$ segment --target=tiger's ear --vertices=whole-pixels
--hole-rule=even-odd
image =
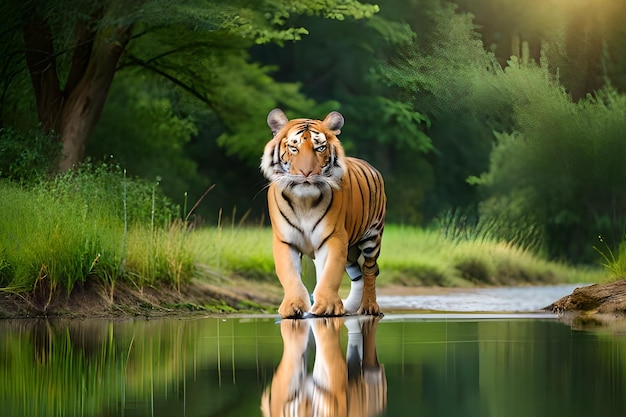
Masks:
[[[287,124],[289,120],[283,111],[279,108],[275,108],[268,113],[267,119],[267,123],[271,130],[274,136]]]
[[[344,118],[339,112],[333,111],[327,115],[323,122],[324,126],[334,133],[332,134],[338,135],[341,133],[341,129],[344,124]]]

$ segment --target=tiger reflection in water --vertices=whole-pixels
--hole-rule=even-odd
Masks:
[[[372,417],[380,414],[386,409],[387,387],[384,367],[378,363],[375,340],[376,328],[381,316],[349,316],[301,320],[283,319],[280,324],[283,343],[283,354],[272,381],[262,395],[261,408],[264,417],[318,416],[323,417]],[[311,374],[308,371],[306,358],[310,332],[315,340],[315,360]],[[344,324],[348,331],[347,353],[345,360],[341,348],[340,337]]]

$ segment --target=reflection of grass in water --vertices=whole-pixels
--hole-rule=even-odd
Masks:
[[[2,322],[0,326],[0,398],[2,402],[2,415],[63,417],[109,415],[122,415],[122,408],[130,415],[183,415],[183,410],[189,415],[221,416],[226,414],[245,416],[257,414],[262,390],[270,381],[283,349],[278,326],[271,320],[212,318],[114,322],[97,320],[54,322]],[[413,410],[417,401],[423,406],[435,404],[468,404],[449,401],[450,394],[476,398],[476,384],[456,384],[449,378],[460,378],[464,381],[480,381],[480,389],[487,393],[499,393],[488,397],[491,404],[510,411],[512,404],[523,406],[543,403],[532,398],[550,399],[556,381],[562,381],[568,393],[576,385],[584,392],[588,375],[595,375],[600,387],[608,389],[618,373],[624,371],[625,339],[608,340],[606,334],[596,338],[590,333],[571,332],[568,327],[554,321],[532,320],[429,320],[410,323],[383,319],[377,330],[377,356],[386,369],[390,387],[394,387],[394,409],[404,409],[398,405],[406,401],[406,410]],[[415,397],[415,388],[423,381],[452,389]],[[602,344],[604,350],[594,349],[590,343],[593,339]],[[522,385],[511,374],[526,379]],[[562,379],[563,372],[576,377]],[[614,369],[617,363],[622,363],[622,371]],[[345,349],[345,328],[341,337]],[[567,342],[563,345],[557,344],[562,338]]]
[[[227,389],[237,381],[237,369],[255,369],[259,362],[271,369],[281,351],[272,343],[258,344],[257,337],[272,334],[273,320],[262,321],[236,326],[233,320],[225,321],[219,319],[124,322],[99,321],[37,322],[19,323],[0,333],[0,397],[2,401],[2,415],[23,416],[84,416],[113,414],[128,404],[150,404],[152,400],[169,397],[178,398],[184,389],[185,378],[199,378],[194,374],[199,368],[211,370],[211,374],[202,376],[207,380],[201,382],[216,387],[221,384],[227,387],[223,390],[225,397],[239,395],[236,389]],[[207,400],[204,406],[208,410],[219,405]]]
[[[3,335],[1,348],[6,355],[0,375],[0,396],[3,400],[3,413],[16,416],[28,416],[95,415],[101,410],[104,397],[114,404],[120,400],[122,393],[111,388],[110,380],[124,371],[123,349],[106,336],[113,330],[111,326],[104,325],[99,327],[96,345],[91,345],[87,340],[73,339],[69,328],[62,331],[56,331],[49,322],[35,322],[28,324],[18,332]]]

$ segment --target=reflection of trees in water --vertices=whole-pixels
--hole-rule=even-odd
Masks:
[[[384,357],[389,392],[393,392],[393,400],[388,403],[387,415],[514,416],[548,415],[573,417],[626,415],[626,338],[587,332],[577,332],[566,326],[553,320],[486,320],[462,321],[387,322],[379,331],[378,342],[379,353]]]
[[[363,417],[380,415],[385,410],[387,397],[387,384],[384,367],[379,364],[376,349],[376,329],[380,317],[360,316],[362,317],[341,317],[304,320],[281,320],[281,334],[283,341],[283,355],[273,377],[271,385],[264,391],[261,401],[261,409],[265,417],[290,416],[356,416]],[[308,372],[307,355],[310,334],[312,334],[315,347],[315,355],[312,372]],[[344,325],[348,331],[347,351],[345,359],[341,348],[340,337]]]

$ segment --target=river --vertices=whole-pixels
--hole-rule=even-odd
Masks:
[[[515,311],[482,308],[463,312],[464,300],[455,293],[449,301],[456,308],[434,312],[431,303],[415,312],[391,313],[379,319],[358,316],[331,319],[279,320],[273,316],[197,317],[144,320],[0,320],[0,416],[225,416],[251,416],[306,415],[329,416],[622,416],[626,415],[626,335],[612,332],[574,330],[551,314],[519,308]]]

